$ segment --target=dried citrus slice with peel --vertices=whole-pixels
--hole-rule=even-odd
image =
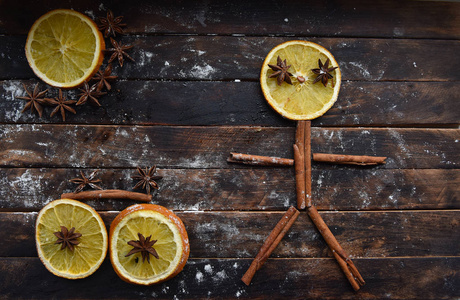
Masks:
[[[32,69],[37,76],[49,85],[65,88],[72,88],[80,85],[85,81],[90,79],[97,71],[101,65],[103,60],[103,55],[102,51],[105,47],[104,40],[95,23],[88,17],[78,12],[67,9],[58,9],[49,12],[42,16],[34,23],[29,32],[25,48],[27,60]]]
[[[177,275],[184,267],[188,258],[190,250],[188,236],[183,222],[171,211],[162,206],[150,204],[138,204],[129,207],[120,213],[111,224],[109,241],[110,257],[114,269],[121,279],[127,282],[142,285],[150,285],[165,281]]]
[[[39,258],[48,270],[55,275],[70,279],[75,279],[84,278],[95,272],[99,267],[103,261],[107,253],[108,243],[107,230],[100,216],[94,209],[87,205],[78,201],[69,199],[59,199],[51,202],[41,209],[38,215],[36,223],[36,245]],[[68,247],[65,246],[66,242],[59,243],[58,236],[62,235],[63,226],[69,233],[72,228],[76,238],[71,239]]]
[[[261,70],[260,79],[261,87],[264,95],[268,103],[279,113],[286,118],[294,120],[310,120],[320,116],[330,109],[337,99],[339,93],[341,82],[341,73],[339,67],[329,73],[334,77],[328,80],[326,87],[320,82],[313,83],[317,75],[311,70],[319,67],[318,60],[321,60],[324,65],[328,59],[330,60],[329,67],[338,67],[338,64],[330,52],[321,46],[315,43],[307,41],[293,40],[281,44],[277,46],[270,51],[265,59]],[[290,68],[287,70],[294,76],[291,76],[292,85],[285,82],[279,85],[276,77],[268,77],[275,72],[267,64],[277,65],[278,55]]]

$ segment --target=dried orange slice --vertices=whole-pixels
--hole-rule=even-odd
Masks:
[[[70,88],[81,85],[84,81],[89,80],[97,71],[101,65],[103,60],[103,55],[102,51],[105,47],[104,40],[96,24],[88,17],[78,12],[67,9],[58,9],[49,12],[39,18],[33,25],[29,31],[25,48],[27,60],[35,74],[46,83],[55,87]]]
[[[151,285],[165,281],[177,275],[184,267],[188,258],[190,250],[188,236],[183,222],[171,211],[162,206],[150,204],[138,204],[129,207],[121,212],[114,220],[111,225],[109,238],[110,258],[114,269],[121,279],[127,282],[142,285]]]
[[[55,275],[70,279],[75,279],[84,278],[94,273],[99,267],[106,256],[108,245],[107,230],[100,216],[94,209],[87,205],[78,201],[69,199],[61,199],[53,201],[42,208],[38,215],[36,223],[36,245],[39,258],[48,270]]]
[[[283,116],[289,119],[296,120],[310,120],[320,116],[330,109],[337,99],[339,93],[341,82],[341,73],[336,61],[330,52],[321,46],[312,42],[307,41],[293,40],[281,44],[273,48],[268,54],[264,61],[260,75],[260,82],[263,93],[270,106]],[[285,82],[279,84],[276,78],[270,76],[275,72],[268,65],[277,65],[278,56],[282,61],[286,60],[286,64],[291,67],[287,70],[293,75],[290,77],[292,85]],[[329,73],[333,76],[328,81],[326,87],[320,82],[314,83],[317,76],[312,70],[319,67],[319,59],[324,65],[329,58],[329,68],[338,67]]]

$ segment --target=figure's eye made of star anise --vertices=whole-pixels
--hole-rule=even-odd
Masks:
[[[313,73],[317,74],[318,75],[313,82],[313,84],[317,83],[317,82],[321,81],[325,88],[327,86],[328,80],[333,78],[333,76],[329,73],[334,70],[338,68],[339,67],[334,67],[328,68],[330,60],[328,58],[323,66],[320,58],[318,61],[319,68],[312,69]]]
[[[285,58],[284,62],[278,55],[277,60],[277,65],[273,65],[269,64],[267,65],[275,72],[270,75],[269,74],[269,78],[277,77],[277,81],[278,85],[281,85],[284,81],[292,85],[292,82],[290,76],[294,75],[287,71],[291,66],[292,65],[287,65],[286,60]]]

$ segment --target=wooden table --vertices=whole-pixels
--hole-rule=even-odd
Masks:
[[[50,0],[26,5],[20,1],[1,1],[0,6],[0,240],[0,298],[222,298],[334,298],[339,299],[382,298],[443,299],[460,297],[460,232],[459,228],[460,188],[460,84],[460,3],[439,2],[337,1],[332,2],[280,1],[171,1],[148,2],[126,1],[107,2]],[[73,281],[56,277],[47,271],[37,257],[34,236],[36,213],[47,203],[74,188],[67,180],[98,168],[105,188],[132,189],[134,182],[130,178],[138,165],[143,167],[157,165],[163,178],[153,202],[174,210],[183,219],[190,237],[191,251],[190,258],[182,273],[172,280],[156,286],[140,287],[125,283],[118,278],[107,259],[96,273],[86,279]],[[350,255],[366,281],[366,285],[355,294],[317,230],[304,211],[248,288],[240,279],[272,228],[289,206],[295,204],[295,181],[293,168],[256,167],[227,164],[226,159],[231,151],[293,158],[295,123],[279,116],[266,104],[258,82],[261,65],[270,48],[291,39],[311,40],[331,50],[340,65],[343,82],[338,101],[324,116],[312,122],[312,152],[388,156],[387,165],[375,167],[352,167],[313,163],[313,201],[339,242]],[[55,116],[20,113],[25,102],[14,98],[23,94],[22,82],[31,88],[38,80],[28,65],[23,51],[28,30],[38,17],[53,8],[72,8],[96,19],[110,9],[128,24],[121,42],[134,45],[131,56],[136,60],[114,70],[119,77],[112,92],[101,98],[102,107],[82,106],[64,122]],[[99,211],[108,227],[117,213],[135,202],[109,200],[87,202]]]

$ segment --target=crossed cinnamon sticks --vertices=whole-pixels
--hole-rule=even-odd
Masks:
[[[294,148],[294,160],[275,157],[258,156],[236,153],[232,153],[229,162],[240,162],[248,164],[262,165],[295,166],[297,201],[297,207],[300,209],[306,209],[309,216],[323,237],[345,275],[355,291],[359,290],[365,282],[358,270],[349,257],[340,245],[316,209],[312,204],[311,199],[311,121],[299,121],[297,127]],[[276,226],[267,239],[249,268],[242,278],[242,281],[247,285],[249,285],[255,273],[264,263],[279,243],[282,238],[292,225],[297,217],[299,213],[292,205],[291,207]],[[341,163],[363,165],[373,165],[385,163],[386,157],[354,156],[327,154],[313,154],[313,160],[337,163]]]

